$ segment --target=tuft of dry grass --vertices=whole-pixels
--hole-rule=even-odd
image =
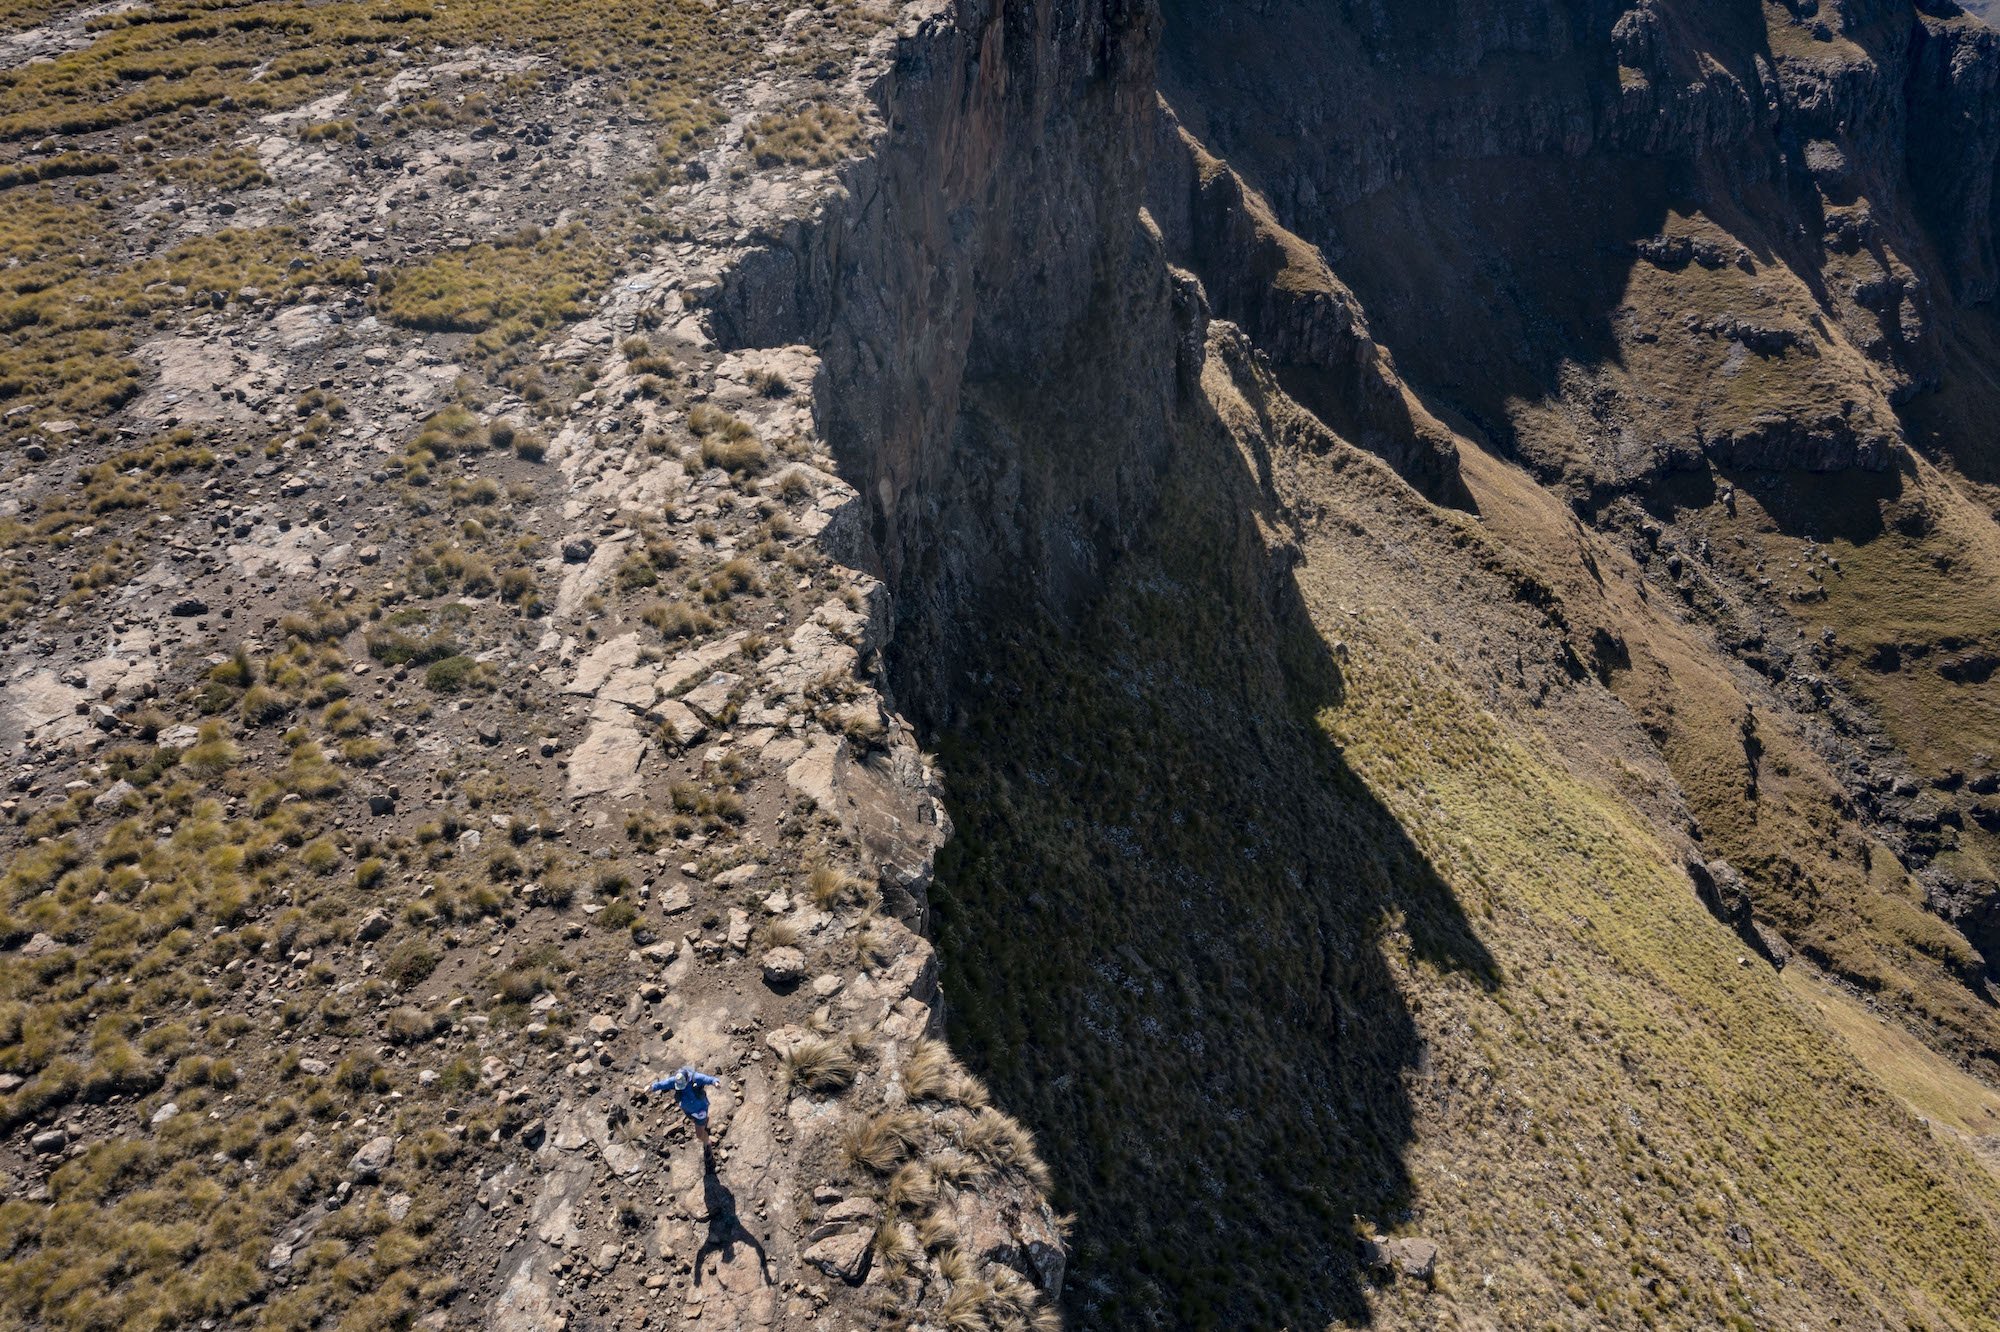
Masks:
[[[941,1041],[926,1039],[918,1042],[903,1069],[903,1081],[906,1094],[911,1101],[941,1101],[979,1109],[987,1105],[989,1095],[983,1084],[958,1064],[947,1045]]]
[[[780,1061],[781,1079],[788,1090],[802,1089],[821,1095],[843,1092],[853,1085],[860,1067],[850,1044],[845,1038],[807,1036],[783,1055]]]
[[[923,1115],[907,1110],[888,1110],[855,1118],[848,1123],[842,1134],[842,1153],[851,1165],[880,1174],[888,1174],[904,1161],[922,1143],[925,1121]]]

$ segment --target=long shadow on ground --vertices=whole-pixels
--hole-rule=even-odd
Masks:
[[[1065,630],[1029,607],[992,608],[985,648],[964,666],[954,720],[928,739],[942,752],[956,832],[941,861],[934,898],[955,1048],[990,1081],[997,1101],[1032,1124],[1078,1223],[1066,1301],[1077,1324],[1094,1327],[1299,1327],[1368,1319],[1352,1218],[1392,1223],[1408,1204],[1412,1112],[1404,1081],[1425,1062],[1421,1038],[1384,953],[1403,949],[1495,985],[1495,967],[1443,882],[1313,723],[1343,698],[1339,666],[1300,602],[1285,549],[1268,549],[1255,518],[1269,508],[1247,464],[1210,418],[1182,429],[1156,519],[1112,574],[1100,600]],[[975,396],[969,421],[1006,411]]]

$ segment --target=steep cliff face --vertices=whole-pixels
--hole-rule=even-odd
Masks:
[[[1992,135],[1909,133],[1909,115],[1930,103],[1906,88],[1919,66],[1990,35],[1971,19],[1933,20],[1898,5],[1814,7],[1811,15],[1718,4],[1398,6],[1393,14],[1300,8],[1276,19],[1196,4],[1168,4],[1166,84],[1199,135],[1270,195],[1286,223],[1323,248],[1417,380],[1498,446],[1577,487],[1621,486],[1710,458],[1727,467],[1887,468],[1896,426],[1889,402],[1937,373],[1930,290],[1915,271],[1931,249],[1911,196],[1982,189],[1973,158],[1992,158]],[[1990,222],[1966,229],[1962,202],[1947,243],[1964,249]],[[1553,399],[1570,409],[1529,424],[1523,408]],[[1942,150],[1968,159],[1949,168],[1928,160]],[[1250,96],[1251,84],[1286,96]]]
[[[1173,296],[1155,235],[1139,218],[1151,122],[1157,13],[1147,4],[940,4],[909,11],[891,70],[876,93],[890,131],[880,152],[851,171],[848,202],[780,243],[744,271],[724,312],[726,336],[755,341],[811,340],[840,388],[823,399],[824,425],[864,502],[842,534],[855,561],[881,569],[897,593],[899,701],[917,717],[948,716],[956,669],[989,595],[1078,611],[1151,501],[1175,394]],[[1034,431],[1015,434],[1009,419],[1018,400],[1034,399]]]
[[[1890,1327],[1918,1309],[1951,1326],[1983,1326],[2000,1198],[1978,1157],[2000,1098],[1950,1065],[2000,1050],[1977,933],[1984,767],[1935,731],[1947,713],[1984,727],[1983,610],[1947,605],[1992,547],[1953,448],[1912,453],[1906,411],[1937,396],[1979,325],[1985,30],[1896,4],[1747,11],[1727,4],[1164,7],[1164,108],[1149,88],[1154,20],[1142,10],[1048,2],[913,15],[877,95],[887,130],[839,203],[747,260],[717,310],[726,338],[812,341],[829,369],[818,412],[860,499],[828,538],[890,586],[894,698],[941,754],[955,827],[930,894],[956,1044],[1036,1131],[1079,1226],[1065,1302],[1089,1326],[1556,1321],[1580,1327],[1713,1317]],[[1930,1038],[1885,1078],[1856,1062],[1894,1029],[1846,992],[1782,964],[1796,950]],[[1919,679],[1879,669],[1884,641],[1959,663]],[[1946,159],[1925,127],[1970,112]]]

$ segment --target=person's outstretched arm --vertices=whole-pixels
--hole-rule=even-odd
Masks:
[[[719,1085],[719,1078],[700,1072],[695,1072],[692,1081],[698,1085]]]
[[[672,1079],[662,1079],[652,1082],[649,1086],[648,1090],[652,1092],[660,1092],[672,1089]]]

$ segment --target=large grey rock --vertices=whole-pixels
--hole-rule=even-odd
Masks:
[[[851,1284],[858,1284],[866,1273],[871,1252],[872,1232],[867,1230],[853,1230],[830,1236],[810,1246],[803,1254],[805,1261],[830,1275]]]
[[[793,986],[804,977],[807,960],[798,948],[787,946],[779,946],[767,951],[762,960],[762,975],[767,984],[777,987]]]
[[[1389,1238],[1377,1236],[1364,1245],[1364,1258],[1370,1267],[1418,1280],[1429,1280],[1433,1276],[1439,1251],[1437,1245],[1430,1240],[1416,1237]]]
[[[371,1139],[355,1152],[350,1161],[350,1167],[356,1179],[362,1182],[373,1182],[393,1160],[395,1152],[395,1142],[393,1138],[383,1135]]]

